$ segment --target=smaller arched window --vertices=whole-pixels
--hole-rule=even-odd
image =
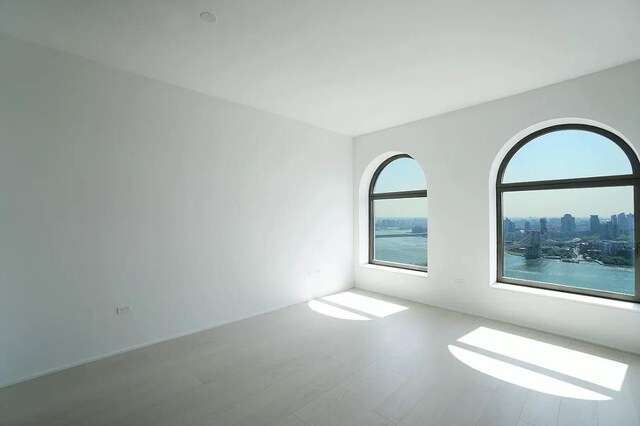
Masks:
[[[633,150],[619,137],[611,132],[594,126],[573,124],[549,127],[527,136],[510,150],[500,166],[497,183],[498,241],[498,281],[515,284],[623,300],[640,301],[640,281],[636,264],[638,257],[638,205],[640,193],[640,164]]]
[[[423,271],[427,271],[427,248],[428,230],[427,207],[427,188],[425,176],[419,164],[407,154],[401,154],[387,159],[375,172],[370,185],[369,196],[369,263]]]

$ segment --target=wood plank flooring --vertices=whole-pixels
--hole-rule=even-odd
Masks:
[[[640,357],[633,355],[501,323],[354,289],[350,291],[358,304],[340,304],[341,298],[319,301],[321,314],[305,303],[56,373],[0,390],[0,425],[269,425],[274,426],[409,425],[558,426],[565,425],[640,426]],[[457,340],[482,326],[628,365],[620,390],[532,364],[495,355],[496,359],[575,385],[602,396],[601,400],[571,398],[559,393],[530,390],[527,384],[502,380],[468,366],[452,355],[448,345],[458,345]],[[491,351],[477,349],[481,357],[494,357]],[[405,310],[387,310],[385,303],[398,305]],[[352,317],[345,320],[328,315]]]

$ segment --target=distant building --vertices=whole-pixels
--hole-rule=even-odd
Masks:
[[[506,218],[503,221],[503,231],[505,234],[511,232],[515,232],[515,226],[513,222],[510,219]]]
[[[541,218],[540,220],[539,218],[540,228],[540,232],[542,233],[546,233],[547,231],[547,219],[545,218]]]
[[[613,245],[611,241],[601,241],[598,245],[598,247],[602,254],[609,255],[613,255],[613,254],[615,250]]]
[[[565,214],[561,219],[561,232],[566,233],[571,233],[575,231],[575,219],[572,215],[568,214]]]
[[[611,223],[615,225],[618,225],[618,217],[614,214],[615,215],[611,215]]]
[[[609,221],[604,224],[600,224],[600,238],[603,240],[615,240],[618,235],[618,225],[613,223]]]
[[[619,234],[628,235],[632,235],[635,227],[634,224],[634,215],[631,213],[627,214],[623,213],[619,213],[617,216],[618,230]]]
[[[602,254],[613,256],[619,256],[627,258],[630,258],[632,250],[629,246],[627,242],[623,241],[602,241],[598,243],[598,248]]]
[[[529,221],[526,221],[524,224],[524,229],[525,231],[529,231],[531,230],[531,226]]]
[[[593,233],[599,233],[600,229],[600,221],[598,215],[591,215],[590,218],[590,232]]]
[[[617,215],[617,219],[618,229],[620,233],[626,233],[626,231],[628,231],[627,217],[626,217],[625,213],[620,213]]]

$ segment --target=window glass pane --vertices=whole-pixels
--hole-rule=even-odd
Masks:
[[[591,177],[628,174],[632,173],[630,162],[622,149],[608,138],[592,132],[580,130],[562,130],[546,134],[532,140],[519,149],[509,162],[506,168],[503,178],[503,183]]]
[[[546,190],[507,192],[502,194],[503,216],[503,276],[512,278],[633,295],[635,294],[633,186],[619,187]]]
[[[427,197],[419,198],[411,198],[380,200],[374,200],[374,260],[427,267]]]
[[[388,164],[379,174],[374,187],[373,193],[381,193],[416,190],[426,190],[426,179],[421,167],[414,159],[403,157],[395,160]]]

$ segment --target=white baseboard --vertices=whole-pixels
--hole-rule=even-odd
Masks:
[[[219,327],[224,325],[276,311],[282,309],[302,303],[307,302],[312,299],[306,299],[301,301],[282,305],[254,313],[234,318],[196,329],[187,331],[166,337],[149,341],[136,345],[128,347],[104,354],[92,357],[75,362],[51,369],[46,370],[30,375],[21,377],[17,379],[4,382],[0,382],[0,389],[21,383],[41,377],[71,368],[97,361],[113,356],[143,348],[174,339]],[[340,291],[345,291],[355,287],[352,285]],[[328,293],[317,297],[323,297],[332,293]]]

